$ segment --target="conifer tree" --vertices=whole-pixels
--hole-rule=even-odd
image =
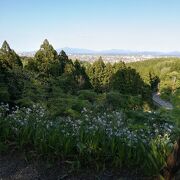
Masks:
[[[6,65],[6,67],[11,69],[16,67],[21,68],[23,67],[21,66],[23,66],[19,56],[16,54],[14,50],[12,50],[7,42],[8,41],[4,41],[0,50],[0,60],[5,67]]]
[[[74,63],[75,72],[74,73],[75,79],[80,89],[85,89],[83,88],[87,89],[91,87],[90,81],[88,76],[87,75],[85,71],[85,68],[82,66],[81,65],[79,61],[77,59]]]
[[[92,64],[88,70],[88,74],[90,79],[90,81],[92,85],[96,91],[101,92],[104,90],[104,83],[105,73],[104,75],[105,71],[104,73],[105,67],[105,65],[102,59],[102,57],[99,58],[99,59]]]
[[[72,62],[68,57],[64,50],[61,50],[58,56],[60,64],[60,66],[61,74],[71,72],[69,71],[73,71],[73,63]]]
[[[38,71],[44,73],[45,76],[53,75],[55,76],[59,76],[60,74],[60,66],[58,58],[58,55],[56,51],[51,44],[50,45],[47,39],[45,39],[39,50],[36,52],[35,57],[35,63],[37,63]]]
[[[136,70],[129,67],[128,68],[124,67],[126,68],[121,69],[114,74],[112,78],[111,87],[112,89],[117,90],[121,93],[126,94],[138,95],[142,95],[143,94],[145,85],[139,74],[139,73],[136,72]]]

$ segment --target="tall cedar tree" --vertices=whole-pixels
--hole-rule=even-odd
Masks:
[[[9,44],[5,41],[4,42],[0,50],[0,95],[0,101],[4,102],[13,103],[21,97],[21,95],[24,85],[24,79],[22,69],[23,65],[21,61],[19,56],[15,53],[15,51],[10,48]]]

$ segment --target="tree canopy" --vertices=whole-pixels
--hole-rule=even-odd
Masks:
[[[18,67],[22,67],[22,63],[19,56],[16,54],[14,50],[12,50],[7,42],[8,41],[4,41],[0,50],[0,60],[2,64],[4,67],[12,69],[13,68]]]
[[[92,63],[85,62],[81,62],[77,60],[71,60],[63,50],[58,53],[49,42],[46,38],[36,53],[34,57],[19,57],[10,47],[6,41],[4,42],[0,51],[0,101],[25,106],[31,105],[35,102],[47,106],[49,110],[55,114],[74,114],[76,110],[80,111],[85,106],[91,104],[92,106],[105,107],[112,109],[119,107],[124,109],[129,108],[133,109],[142,108],[144,102],[150,104],[152,91],[157,91],[157,87],[163,94],[172,94],[180,87],[179,70],[179,60],[170,61],[166,60],[139,62],[126,64],[123,62],[114,63],[114,64],[104,62],[102,56]]]

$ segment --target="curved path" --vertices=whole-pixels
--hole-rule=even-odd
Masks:
[[[157,105],[166,109],[172,110],[173,109],[173,105],[169,102],[162,99],[160,97],[158,93],[153,93],[152,98],[156,105]]]

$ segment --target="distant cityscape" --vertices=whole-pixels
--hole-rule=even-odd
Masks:
[[[136,55],[138,56],[132,55],[69,55],[69,58],[73,60],[76,60],[77,59],[81,61],[93,62],[97,60],[100,56],[102,57],[103,61],[107,63],[108,62],[113,63],[121,61],[126,62],[126,63],[131,62],[142,61],[154,58],[157,58],[157,56],[155,57],[156,56],[146,55]]]
[[[130,62],[142,61],[155,58],[159,58],[164,57],[162,58],[175,57],[180,57],[180,52],[166,52],[168,53],[160,52],[136,51],[120,50],[116,49],[101,51],[97,51],[85,49],[71,48],[70,48],[64,47],[66,48],[57,49],[58,54],[62,49],[66,52],[70,59],[75,60],[77,59],[78,60],[82,61],[93,62],[95,61],[101,56],[104,62],[109,62],[113,63],[121,61],[123,61],[127,63]],[[21,56],[33,57],[35,55],[36,51],[32,51],[30,52],[23,52],[17,53]]]

